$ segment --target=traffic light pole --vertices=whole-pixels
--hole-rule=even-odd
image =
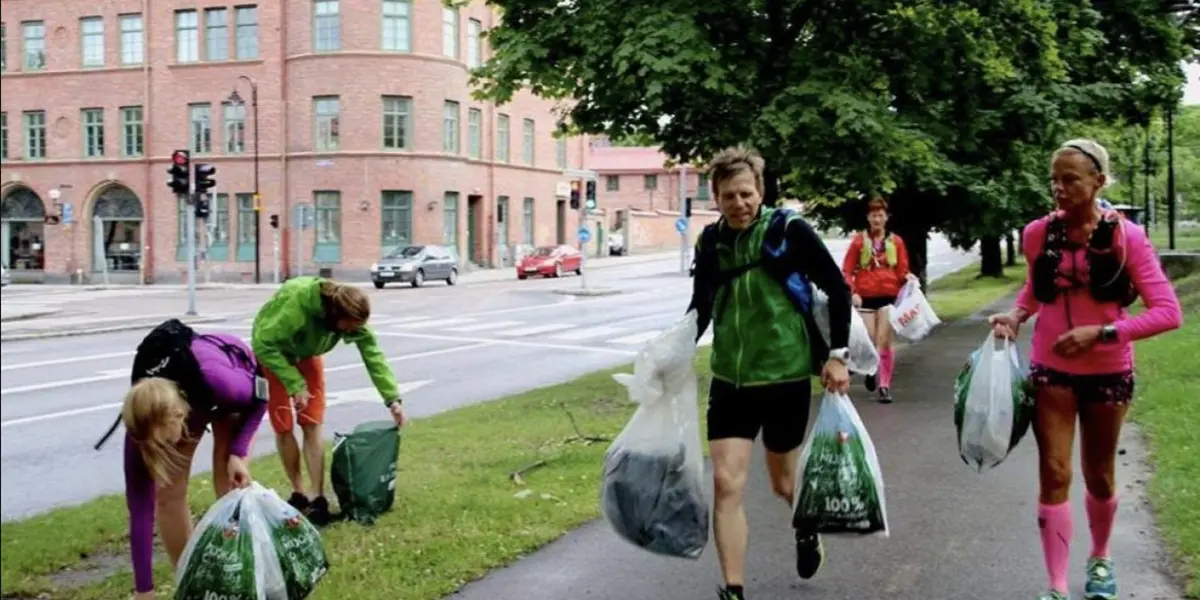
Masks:
[[[688,273],[689,261],[690,215],[687,214],[687,209],[685,205],[687,201],[686,183],[687,181],[687,167],[686,163],[681,163],[679,171],[679,212],[687,224],[680,234],[681,239],[680,254],[680,271],[682,275]]]
[[[194,182],[191,182],[188,197],[187,195],[186,225],[187,282],[188,292],[188,306],[186,314],[192,316],[197,315],[196,306],[196,239],[195,231],[196,225],[194,186]]]

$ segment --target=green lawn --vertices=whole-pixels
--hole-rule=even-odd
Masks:
[[[1019,289],[1025,280],[1026,272],[1025,264],[1022,257],[1015,266],[1005,268],[1003,278],[978,278],[979,267],[977,262],[931,283],[926,294],[934,311],[942,321],[948,322],[968,316],[1002,297]]]
[[[1133,419],[1144,429],[1152,455],[1153,471],[1149,490],[1160,530],[1179,562],[1189,598],[1200,599],[1200,371],[1198,359],[1200,355],[1200,273],[1176,282],[1185,311],[1184,329],[1141,342],[1137,348],[1138,395],[1132,410]]]
[[[1176,226],[1176,250],[1181,251],[1200,251],[1200,228],[1183,228]],[[1165,224],[1151,229],[1150,236],[1156,248],[1163,250],[1169,249],[1169,239],[1168,230]]]
[[[569,382],[414,421],[405,431],[402,443],[395,508],[372,527],[338,523],[326,529],[324,537],[333,566],[311,599],[400,600],[436,600],[489,571],[527,554],[584,522],[599,517],[598,493],[601,462],[607,443],[585,443],[576,439],[572,416],[585,436],[615,436],[634,408],[606,370]],[[126,513],[122,497],[111,496],[25,520],[0,524],[0,596],[64,600],[106,600],[125,597],[133,587],[127,566]],[[984,308],[1015,288],[1017,279],[973,281],[976,264],[933,285],[928,295],[945,322]],[[271,488],[287,489],[277,458],[269,455],[253,462],[254,478]],[[213,501],[208,473],[192,478],[191,506],[198,515]],[[172,580],[168,565],[157,565],[158,597],[170,597]],[[520,486],[508,477],[511,472],[541,459],[547,464],[524,474]],[[698,373],[707,378],[708,348],[697,355]]]

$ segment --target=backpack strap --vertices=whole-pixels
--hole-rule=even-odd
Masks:
[[[811,282],[800,272],[795,269],[790,254],[791,249],[787,237],[787,226],[792,219],[798,217],[792,209],[775,209],[763,238],[761,252],[762,262],[765,270],[784,287],[786,294],[801,314],[808,315],[812,313],[813,299]]]

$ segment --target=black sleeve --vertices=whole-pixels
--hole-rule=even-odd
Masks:
[[[695,271],[693,277],[693,290],[690,302],[685,313],[693,310],[697,310],[697,340],[702,337],[711,322],[713,306],[713,280],[714,274],[704,260],[700,260],[699,243],[693,255],[697,256]]]
[[[786,231],[791,260],[795,261],[795,268],[827,295],[830,324],[830,349],[848,348],[852,308],[851,291],[842,272],[823,241],[812,227],[800,217],[790,222]]]

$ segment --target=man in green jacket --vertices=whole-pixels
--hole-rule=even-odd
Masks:
[[[316,277],[299,277],[287,281],[259,311],[253,323],[251,345],[269,385],[268,415],[276,436],[276,445],[286,473],[293,488],[289,503],[306,514],[316,525],[329,521],[329,505],[324,496],[324,451],[321,428],[324,420],[325,388],[322,356],[335,348],[339,341],[356,344],[371,379],[398,426],[404,425],[405,416],[392,370],[367,323],[370,315],[369,299],[361,289]],[[308,470],[312,496],[307,495],[300,471],[300,450],[293,432],[297,420],[302,431],[304,460]]]
[[[736,148],[719,153],[708,170],[722,218],[701,234],[701,240],[716,238],[711,248],[698,251],[691,309],[697,310],[700,335],[712,321],[714,331],[711,358],[712,380],[708,403],[707,428],[714,479],[714,536],[725,584],[718,591],[720,600],[745,600],[745,558],[748,542],[748,530],[742,501],[753,443],[761,431],[766,452],[766,465],[774,493],[791,506],[797,461],[809,418],[812,376],[819,375],[827,390],[844,393],[849,389],[848,345],[851,317],[851,295],[840,269],[815,231],[799,215],[775,214],[776,209],[763,207],[763,159],[752,151]],[[830,335],[828,347],[790,298],[776,275],[767,269],[785,269],[812,282],[828,296]],[[823,563],[824,551],[818,534],[796,530],[796,570],[802,579],[812,578]],[[786,254],[781,258],[764,265],[763,242],[774,217],[782,216]]]

